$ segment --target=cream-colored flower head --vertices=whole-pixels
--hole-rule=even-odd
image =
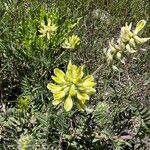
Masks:
[[[44,21],[41,22],[41,27],[39,31],[41,33],[40,37],[45,37],[46,35],[49,40],[52,34],[53,35],[55,31],[56,31],[58,27],[53,23],[52,22],[49,18],[48,21],[47,25],[46,26]]]
[[[69,49],[73,49],[80,44],[80,39],[77,35],[73,35],[71,36],[70,36],[67,38],[66,39],[62,45],[63,48]]]
[[[112,39],[110,43],[109,41],[109,48],[108,49],[104,49],[104,52],[106,56],[106,60],[108,64],[111,64],[112,63],[114,59],[118,59],[119,60],[123,63],[124,63],[124,57],[122,56],[123,50],[125,46],[124,44],[119,41],[118,42],[117,44],[114,43],[114,39]]]
[[[88,75],[84,77],[83,78],[84,74],[83,70],[84,66],[81,66],[77,67],[76,65],[72,65],[70,60],[68,65],[66,73],[65,73],[59,69],[58,68],[54,69],[54,72],[55,76],[52,76],[52,78],[56,83],[57,84],[49,83],[47,86],[47,87],[53,94],[54,99],[52,103],[53,105],[57,105],[63,102],[64,102],[64,107],[66,111],[70,111],[72,108],[74,103],[76,104],[79,110],[84,110],[86,103],[90,98],[89,96],[95,93],[97,91],[92,87],[96,84],[92,75]]]
[[[120,39],[123,43],[126,43],[126,47],[127,51],[130,51],[128,52],[132,53],[136,52],[136,45],[141,45],[149,40],[150,40],[150,38],[140,38],[138,35],[138,34],[144,27],[146,23],[146,21],[144,20],[140,20],[137,24],[134,30],[132,31],[131,32],[132,24],[131,22],[128,26],[127,22],[125,26],[121,28]]]
[[[119,37],[117,41],[118,42],[114,42],[114,40],[113,40],[109,43],[109,47],[104,49],[104,52],[106,56],[106,60],[108,64],[112,64],[115,58],[116,58],[122,62],[124,65],[125,63],[125,57],[127,53],[132,53],[130,54],[137,52],[138,47],[149,40],[150,40],[150,38],[141,38],[137,35],[144,27],[146,23],[146,21],[144,20],[142,20],[138,22],[134,30],[131,30],[132,26],[132,24],[131,22],[128,26],[127,22],[124,27],[121,28],[120,36]]]

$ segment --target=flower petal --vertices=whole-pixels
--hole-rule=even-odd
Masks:
[[[72,96],[75,96],[76,94],[76,89],[74,83],[70,88],[69,94]]]
[[[146,23],[146,21],[144,20],[140,20],[137,24],[135,29],[134,32],[133,30],[134,34],[136,34],[143,29]]]
[[[75,79],[77,76],[77,66],[76,65],[72,65],[72,75]]]
[[[113,60],[113,55],[109,52],[108,51],[106,55],[107,59],[107,63],[110,64]]]
[[[95,93],[97,91],[93,88],[86,88],[85,91],[86,94],[91,95]]]
[[[127,51],[131,53],[135,53],[137,51],[135,50],[128,44],[126,46]]]
[[[47,32],[47,37],[49,41],[50,38],[50,34],[51,33]]]
[[[124,32],[124,34],[128,35],[128,37],[130,37],[134,34],[130,31],[130,27],[128,26],[127,26],[123,28]]]
[[[47,26],[50,26],[51,24],[51,20],[49,19],[48,18],[48,22]]]
[[[84,80],[82,81],[93,81],[94,79],[92,75],[88,75],[82,79]]]
[[[54,69],[54,73],[57,77],[61,78],[64,78],[65,75],[63,71],[57,68]]]
[[[46,34],[46,30],[41,28],[41,29],[37,31],[41,32],[39,33]]]
[[[135,48],[136,47],[135,42],[135,41],[132,37],[129,41],[130,45],[134,47]]]
[[[60,91],[58,92],[57,92],[53,94],[55,100],[56,99],[61,99],[65,97],[65,92],[64,91]]]
[[[88,95],[84,93],[79,93],[78,91],[77,96],[77,97],[81,102],[82,100],[83,105],[87,99],[88,100],[89,100],[89,96]]]
[[[132,21],[128,26],[129,30],[131,30],[132,26]]]
[[[70,70],[68,71],[72,70],[72,64],[70,59],[68,66],[67,67],[67,71]]]
[[[54,83],[49,83],[47,86],[48,89],[53,93],[60,91],[61,91],[62,87],[58,85],[52,84]]]
[[[118,52],[116,54],[117,59],[119,59],[120,60],[122,55],[120,54],[122,53]]]
[[[63,100],[64,99],[54,99],[52,102],[53,105],[57,105],[61,103]]]
[[[89,75],[84,78],[83,79],[83,83],[82,81],[81,86],[88,87],[92,87],[97,84],[94,82],[94,79],[92,75]]]
[[[66,111],[70,111],[73,105],[73,103],[71,97],[72,96],[68,96],[64,103],[64,107]]]
[[[58,84],[64,84],[65,83],[65,79],[54,76],[51,76],[52,79]]]
[[[78,78],[81,79],[82,78],[84,74],[83,69],[84,69],[84,65],[83,65],[79,67],[78,68],[77,70],[78,74]]]
[[[116,52],[118,50],[115,48],[115,44],[113,43],[109,43],[109,46],[111,50],[111,52]]]
[[[137,36],[133,37],[135,38],[135,42],[138,44],[142,44],[148,41],[149,39],[150,41],[150,38],[141,38]]]

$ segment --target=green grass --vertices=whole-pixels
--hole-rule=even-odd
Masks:
[[[117,39],[120,33],[120,29],[127,22],[132,22],[134,27],[140,19],[145,19],[147,23],[144,29],[141,33],[141,37],[150,37],[150,5],[149,0],[68,0],[55,0],[31,1],[27,0],[23,1],[15,0],[2,0],[0,4],[0,87],[1,91],[0,110],[0,149],[8,150],[19,149],[24,150],[28,149],[39,150],[56,150],[54,149],[71,150],[73,149],[82,150],[127,150],[136,149],[141,150],[150,148],[149,142],[150,126],[150,97],[149,92],[150,78],[150,69],[149,65],[150,55],[150,40],[141,47],[147,51],[140,51],[133,56],[137,59],[129,58],[125,65],[117,64],[120,68],[119,72],[113,70],[106,64],[106,60],[103,49],[108,47],[108,43],[113,37]],[[47,84],[51,82],[51,75],[53,75],[53,69],[57,67],[65,71],[70,58],[75,65],[85,65],[85,74],[93,74],[96,82],[96,93],[90,98],[87,111],[82,112],[78,111],[75,106],[71,112],[66,112],[61,104],[55,108],[52,104],[53,97],[51,92],[47,88]],[[59,30],[56,36],[50,42],[45,39],[38,38],[40,25],[41,20],[48,18],[53,13],[54,21],[59,24]],[[72,50],[64,50],[60,46],[65,37],[74,34],[80,37],[81,41],[80,45]],[[78,17],[82,17],[76,27],[70,31],[69,25],[75,23]],[[22,143],[27,148],[19,147],[23,136],[27,137]],[[103,17],[104,13],[106,17]]]

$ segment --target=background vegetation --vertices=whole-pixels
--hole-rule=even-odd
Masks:
[[[19,149],[24,150],[28,149],[39,150],[53,150],[58,149],[67,150],[102,150],[141,150],[150,149],[150,97],[149,93],[150,89],[150,66],[149,62],[150,58],[150,42],[147,42],[143,47],[147,51],[140,51],[135,56],[136,59],[129,59],[125,65],[120,65],[120,72],[112,71],[106,64],[103,49],[108,46],[108,40],[119,35],[120,29],[126,22],[132,22],[134,26],[139,20],[144,19],[148,21],[142,36],[145,37],[150,37],[150,4],[149,0],[57,0],[45,0],[41,1],[31,0],[0,0],[0,7],[0,80],[1,97],[0,106],[0,149],[5,150],[14,150]],[[82,112],[75,109],[69,112],[65,111],[62,106],[56,107],[52,106],[52,93],[47,89],[47,85],[51,80],[51,76],[53,73],[53,69],[57,67],[63,70],[65,70],[68,63],[70,58],[77,65],[85,64],[86,67],[85,72],[88,74],[93,74],[97,85],[96,87],[97,93],[91,97],[86,111]],[[49,41],[45,38],[38,38],[40,23],[43,19],[47,20],[50,16],[59,27],[57,34]],[[73,34],[78,35],[81,40],[81,44],[73,50],[65,50],[60,46],[65,37]],[[83,18],[78,22],[80,17]],[[76,27],[72,27],[75,23]]]

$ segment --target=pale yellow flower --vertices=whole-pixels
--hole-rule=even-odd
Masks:
[[[106,60],[108,64],[112,63],[114,59],[118,58],[116,59],[118,59],[123,63],[125,62],[123,60],[125,59],[122,57],[122,53],[124,49],[125,45],[124,44],[119,42],[119,40],[117,44],[114,43],[114,39],[112,39],[110,43],[109,41],[109,48],[108,49],[104,49],[104,52],[106,56]]]
[[[66,111],[70,111],[72,108],[74,103],[76,104],[79,110],[84,110],[86,103],[90,98],[89,96],[96,92],[96,90],[92,87],[96,84],[92,75],[89,75],[84,77],[83,78],[84,74],[83,70],[84,66],[81,66],[77,67],[76,65],[72,65],[70,60],[67,68],[67,72],[65,73],[59,69],[58,68],[54,69],[54,72],[55,76],[52,76],[52,78],[56,83],[57,84],[49,83],[47,86],[47,87],[53,94],[54,99],[52,102],[53,105],[57,105],[63,102],[64,102],[64,107]]]
[[[40,37],[45,37],[46,36],[49,40],[52,34],[53,35],[55,31],[56,31],[58,27],[57,28],[56,24],[52,23],[52,22],[49,18],[48,21],[47,26],[43,20],[41,23],[41,27],[39,31],[41,33]]]
[[[121,28],[121,30],[119,38],[115,44],[114,40],[113,40],[109,43],[109,47],[104,49],[104,52],[106,56],[106,60],[108,64],[112,64],[114,59],[116,58],[122,62],[124,65],[125,63],[125,57],[127,52],[132,53],[130,54],[137,52],[137,50],[139,47],[141,45],[149,40],[150,40],[150,38],[142,38],[138,36],[138,34],[144,27],[146,23],[146,21],[144,20],[142,20],[138,22],[134,30],[130,29],[132,28],[132,24],[131,22],[128,26],[127,22],[124,27]]]
[[[131,22],[128,26],[127,22],[124,27],[121,28],[120,39],[123,42],[128,44],[126,48],[130,53],[132,53],[136,52],[136,46],[137,44],[140,45],[148,41],[149,39],[150,41],[150,38],[142,38],[137,35],[144,27],[146,23],[146,21],[144,20],[140,20],[137,24],[134,30],[133,31],[131,30],[132,26],[132,24]]]
[[[69,49],[73,49],[80,44],[80,39],[77,35],[73,35],[71,36],[70,36],[67,38],[66,39],[62,45],[63,48]]]

